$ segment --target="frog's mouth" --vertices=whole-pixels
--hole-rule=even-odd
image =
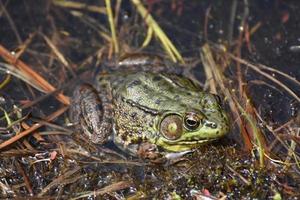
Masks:
[[[160,138],[156,141],[156,145],[157,145],[168,151],[177,152],[189,150],[193,148],[195,148],[203,144],[211,142],[217,139],[215,138],[208,138],[204,139],[186,140],[166,140],[162,138]]]

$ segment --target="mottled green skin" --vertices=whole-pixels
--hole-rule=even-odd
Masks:
[[[227,115],[219,104],[215,96],[202,91],[200,87],[188,79],[181,76],[167,74],[147,72],[132,72],[127,74],[112,74],[108,76],[99,76],[96,86],[98,91],[106,91],[112,100],[113,117],[112,119],[114,132],[113,139],[116,144],[122,149],[134,155],[142,143],[148,143],[156,145],[160,150],[164,151],[179,152],[191,149],[199,145],[219,138],[228,132],[229,128]],[[165,116],[172,114],[176,114],[183,117],[188,112],[196,112],[201,114],[203,118],[199,127],[195,130],[191,131],[184,128],[180,137],[175,140],[166,139],[160,132],[160,123]]]
[[[202,91],[200,87],[189,79],[182,76],[182,68],[167,66],[160,57],[147,54],[133,54],[120,59],[118,64],[111,66],[116,69],[113,73],[99,75],[94,85],[84,84],[78,87],[74,90],[70,112],[70,118],[91,142],[102,144],[111,139],[123,150],[131,154],[155,161],[167,156],[169,152],[179,152],[183,153],[195,147],[219,138],[225,135],[229,130],[229,122],[226,114],[220,105],[217,96]]]

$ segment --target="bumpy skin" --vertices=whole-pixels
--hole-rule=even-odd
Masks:
[[[117,72],[106,75],[99,75],[95,84],[96,90],[88,85],[80,86],[75,90],[71,110],[71,119],[79,124],[86,136],[96,143],[102,143],[106,141],[109,136],[113,136],[114,143],[124,150],[133,155],[137,155],[151,159],[156,154],[163,154],[166,152],[180,152],[188,150],[207,142],[220,138],[228,132],[229,128],[227,115],[221,107],[219,100],[216,96],[202,91],[200,87],[189,79],[182,76],[170,73],[162,73],[160,68],[152,68],[154,64],[139,57],[128,58],[120,63],[126,63],[126,67],[137,68],[123,73]],[[149,56],[145,56],[149,61]],[[137,70],[142,68],[142,72]]]

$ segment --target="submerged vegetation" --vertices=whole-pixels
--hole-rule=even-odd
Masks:
[[[292,25],[300,21],[297,11],[300,5],[278,1],[277,5],[270,3],[267,13],[266,3],[248,4],[251,2],[233,0],[230,5],[220,1],[187,1],[183,0],[165,1],[136,0],[94,1],[49,0],[45,1],[12,1],[0,0],[0,54],[1,88],[0,177],[0,198],[71,199],[229,199],[296,199],[300,197],[300,164],[299,160],[300,152],[299,139],[300,125],[300,73],[295,67],[299,62],[299,46],[291,42],[299,38]],[[126,155],[108,145],[100,146],[87,141],[78,134],[74,134],[67,112],[70,101],[69,97],[75,85],[82,81],[89,81],[102,65],[113,66],[116,60],[125,53],[150,52],[161,55],[175,65],[184,65],[185,74],[202,85],[204,90],[220,95],[231,118],[231,130],[229,135],[218,141],[204,146],[172,163],[161,165],[143,161]]]

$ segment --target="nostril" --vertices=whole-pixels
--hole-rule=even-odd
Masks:
[[[213,122],[205,121],[204,124],[204,126],[214,129],[218,128],[217,127],[217,124]]]

